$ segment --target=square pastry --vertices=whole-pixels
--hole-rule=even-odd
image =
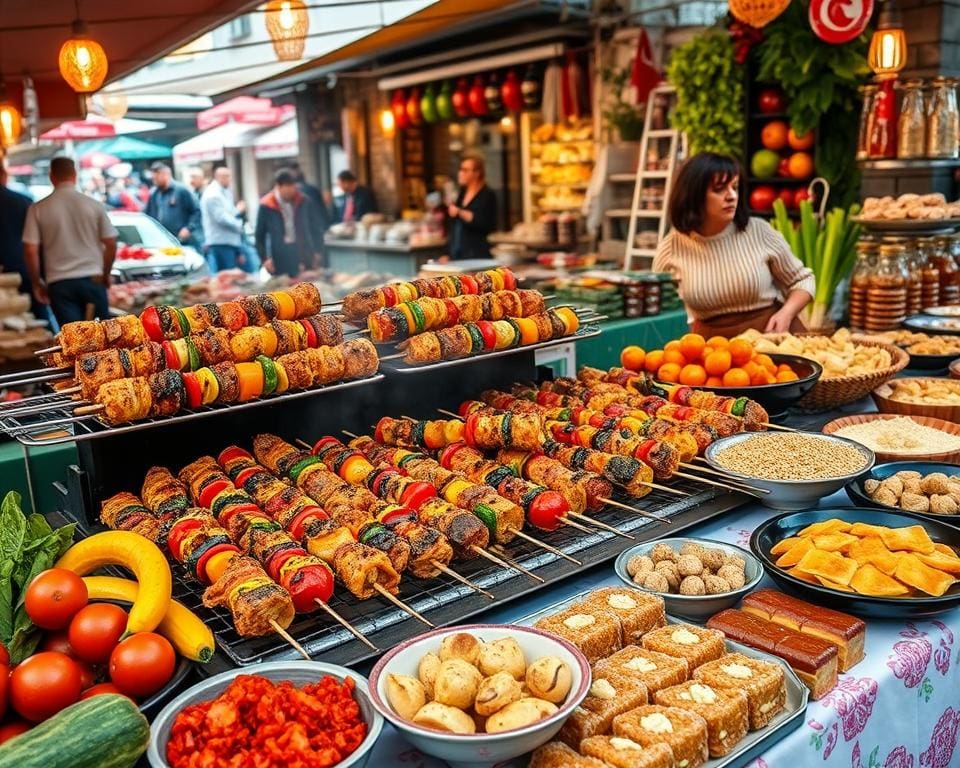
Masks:
[[[607,764],[597,758],[581,755],[562,742],[553,741],[545,744],[535,750],[531,757],[529,768],[608,768]]]
[[[592,592],[584,603],[615,615],[621,624],[623,644],[627,644],[639,642],[642,634],[665,624],[665,605],[662,597],[632,589],[604,588]]]
[[[671,748],[676,765],[680,768],[696,768],[704,763],[708,758],[707,733],[707,724],[701,716],[688,710],[657,705],[647,705],[618,716],[614,718],[613,731],[615,736],[631,739],[647,747],[657,744],[666,744]]]
[[[612,722],[614,717],[636,707],[646,704],[648,700],[646,687],[637,679],[621,675],[611,670],[603,673],[594,671],[591,687],[587,696],[566,721],[559,734],[560,739],[573,747],[577,748],[582,740],[591,736],[609,733]]]
[[[708,736],[708,746],[710,757],[721,757],[728,754],[747,732],[749,723],[748,700],[746,693],[740,690],[714,688],[706,683],[693,680],[656,692],[655,699],[656,704],[690,710],[698,714],[707,722]]]
[[[720,658],[726,652],[724,634],[718,631],[683,623],[668,625],[650,632],[643,636],[642,643],[644,648],[680,658],[685,658],[692,670],[707,662]]]
[[[618,620],[609,613],[583,603],[579,603],[559,613],[542,619],[536,622],[535,627],[559,636],[575,645],[586,657],[591,664],[596,661],[612,654],[621,648],[620,625]]]
[[[675,763],[672,750],[668,744],[660,743],[644,746],[630,739],[616,736],[593,736],[581,742],[580,752],[603,761],[614,768],[674,768]]]
[[[694,671],[694,679],[717,689],[745,691],[748,698],[750,729],[755,730],[766,726],[784,707],[786,700],[785,676],[780,664],[751,658],[739,653],[730,653],[717,660],[707,663]]]
[[[686,681],[689,676],[689,665],[686,659],[667,655],[631,644],[595,665],[595,674],[603,674],[609,670],[641,680],[645,685],[650,696],[657,691]]]

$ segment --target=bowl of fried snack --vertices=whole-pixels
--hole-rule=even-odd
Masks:
[[[733,545],[718,541],[688,537],[661,539],[631,547],[620,554],[615,563],[616,575],[628,586],[661,596],[665,602],[667,614],[696,621],[701,621],[718,612],[735,604],[746,594],[756,587],[763,575],[763,566],[751,553]]]
[[[507,625],[480,624],[434,630],[406,641],[389,650],[374,667],[370,676],[370,690],[373,706],[419,750],[457,767],[470,768],[495,765],[527,753],[553,738],[591,689],[591,669],[583,653],[568,641],[537,628]]]
[[[938,520],[916,517],[900,510],[840,507],[783,514],[767,521],[756,529],[751,538],[751,550],[763,563],[768,574],[784,589],[813,602],[864,616],[901,618],[932,616],[951,609],[960,603],[960,529]]]
[[[941,370],[947,368],[951,362],[960,357],[960,336],[952,335],[931,335],[902,329],[865,336],[903,348],[910,356],[909,368],[928,370]]]
[[[944,519],[955,524],[960,522],[960,467],[948,463],[921,461],[899,461],[879,464],[873,467],[870,472],[849,483],[844,489],[853,503],[862,507],[889,507],[932,519]]]
[[[863,336],[854,335],[849,329],[840,328],[830,336],[815,334],[762,334],[752,329],[741,336],[751,341],[757,351],[797,355],[815,360],[822,366],[823,371],[814,388],[797,403],[798,408],[809,411],[830,410],[859,400],[907,366],[910,360],[909,354],[896,345]]]
[[[893,379],[879,386],[871,394],[879,412],[911,416],[937,418],[952,422],[960,422],[960,381],[948,378],[934,377],[909,377]]]

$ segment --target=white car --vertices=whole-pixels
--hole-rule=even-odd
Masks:
[[[141,212],[110,211],[107,215],[118,232],[117,257],[112,270],[113,279],[121,282],[154,278],[167,278],[199,272],[206,269],[206,260],[192,247],[181,244],[176,237],[150,216]]]

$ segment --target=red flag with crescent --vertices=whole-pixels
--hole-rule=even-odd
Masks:
[[[811,0],[809,7],[809,22],[815,34],[824,41],[833,44],[842,44],[854,39],[864,31],[873,13],[875,0]]]

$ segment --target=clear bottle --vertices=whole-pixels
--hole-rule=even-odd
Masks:
[[[924,107],[923,80],[919,79],[908,79],[897,87],[903,92],[898,122],[897,141],[897,158],[918,158],[923,157],[926,149],[926,116]]]
[[[940,280],[940,272],[932,257],[936,250],[935,239],[931,237],[919,238],[917,244],[916,260],[921,272],[922,282],[921,310],[937,306],[939,302]]]
[[[870,150],[871,123],[873,112],[873,105],[877,90],[876,84],[868,84],[861,87],[862,103],[860,118],[856,159],[860,160],[869,158]]]
[[[960,113],[958,107],[956,92],[956,79],[941,77],[934,78],[931,84],[932,91],[927,112],[926,156],[938,158],[958,158],[958,143],[960,143]]]
[[[851,327],[858,329],[863,329],[866,316],[867,294],[869,283],[869,278],[875,264],[877,248],[876,243],[867,239],[861,239],[856,245],[857,259],[851,275],[849,294],[849,319]]]
[[[960,236],[942,236],[933,239],[934,244],[929,257],[932,264],[937,268],[939,277],[939,290],[938,305],[943,306],[960,304],[960,265],[956,262],[952,252],[952,248],[955,241],[960,245]]]
[[[907,299],[907,315],[917,314],[921,311],[922,303],[922,269],[919,256],[919,240],[905,240],[903,258],[908,270]]]
[[[881,245],[877,264],[869,276],[868,283],[865,330],[873,332],[897,329],[907,315],[907,299],[909,272],[906,262],[905,242],[886,242]]]

